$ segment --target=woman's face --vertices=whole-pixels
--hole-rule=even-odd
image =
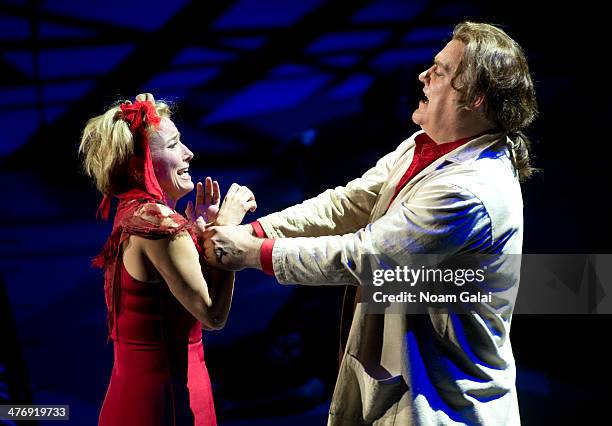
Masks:
[[[194,186],[188,171],[189,165],[189,161],[193,158],[193,154],[180,140],[180,134],[173,122],[167,118],[162,118],[158,129],[152,133],[150,139],[151,155],[155,174],[158,181],[167,198],[171,199],[175,201],[192,191]]]

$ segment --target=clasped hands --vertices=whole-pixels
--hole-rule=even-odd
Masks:
[[[192,223],[200,244],[204,249],[204,258],[208,265],[217,268],[232,271],[236,271],[248,267],[261,269],[260,259],[260,250],[263,240],[255,237],[251,225],[239,225],[248,211],[254,211],[257,207],[254,195],[249,188],[232,183],[221,205],[220,200],[220,190],[218,182],[206,177],[204,185],[199,181],[196,186],[196,198],[195,205],[190,201],[185,212],[188,219]]]

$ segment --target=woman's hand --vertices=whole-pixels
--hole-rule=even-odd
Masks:
[[[215,224],[218,225],[239,225],[248,211],[254,212],[256,210],[257,206],[254,195],[250,189],[245,186],[241,186],[235,183],[233,183],[229,189],[218,213]]]
[[[184,213],[191,223],[195,223],[197,218],[202,217],[206,224],[213,224],[217,219],[220,211],[219,207],[220,203],[220,189],[217,181],[213,181],[210,177],[206,177],[204,186],[200,181],[196,184],[196,198],[195,207],[190,200]]]

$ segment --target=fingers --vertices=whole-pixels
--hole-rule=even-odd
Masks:
[[[245,186],[241,186],[239,190],[239,197],[243,200],[242,204],[245,211],[249,211],[253,212],[257,209],[257,204],[255,200],[255,196],[249,188]]]
[[[244,210],[244,212],[248,211],[252,212],[256,210],[257,206],[254,195],[248,187],[233,183],[228,192],[225,199],[226,201],[237,202]]]
[[[210,177],[206,177],[205,182],[205,189],[203,202],[207,205],[209,205],[213,204],[212,199],[213,201],[213,183],[211,178]]]
[[[228,191],[226,195],[226,200],[232,197],[238,200],[243,201],[247,201],[254,200],[255,196],[249,188],[245,186],[242,186],[236,183],[233,183]]]
[[[216,181],[213,181],[213,191],[212,204],[216,205],[218,206],[220,202],[220,195],[221,197],[220,187],[218,181],[214,180]]]
[[[214,246],[213,242],[209,239],[208,239],[204,241],[204,256],[206,260],[206,262],[210,265],[216,265],[216,263],[217,259],[214,250]]]
[[[245,186],[241,186],[239,190],[239,195],[241,199],[249,201],[254,200],[255,200],[255,196],[249,188]]]
[[[209,240],[212,236],[214,236],[216,232],[214,230],[210,230],[210,223],[209,226],[205,232],[204,232],[202,236],[205,240]]]
[[[195,220],[194,225],[194,230],[197,237],[199,241],[203,241],[207,232],[207,226],[203,218],[200,216]]]
[[[241,186],[238,184],[234,182],[230,187],[230,190],[229,188],[228,193],[232,192],[232,195],[236,193],[240,188]]]
[[[203,218],[201,216],[197,218],[195,222],[198,233],[203,237],[206,232],[206,224]]]
[[[247,211],[253,212],[257,209],[257,205],[255,200],[250,200],[243,203],[243,206],[246,212]]]
[[[204,250],[204,254],[206,261],[209,265],[215,266],[219,266],[222,262],[217,253],[215,243],[212,237],[216,234],[217,226],[208,226],[203,238],[204,238],[203,244]]]
[[[202,234],[202,238],[206,241],[212,241],[211,238],[212,237],[216,234],[216,226],[215,226],[211,223],[204,223],[204,231]]]
[[[186,217],[187,215],[188,220],[193,222],[195,214],[194,213],[194,209],[192,201],[189,201],[186,208],[185,213]]]
[[[236,183],[232,183],[232,184],[228,190],[225,197],[225,200],[228,200],[234,197],[240,187],[241,186]]]
[[[254,200],[254,195],[250,189],[248,187],[244,186],[239,186],[239,193],[242,197],[246,197],[250,199],[253,198]]]
[[[195,202],[196,208],[200,208],[204,205],[205,197],[203,185],[201,182],[198,182],[196,186],[196,200]]]
[[[255,211],[257,207],[255,197],[250,189],[245,186],[242,186],[236,183],[233,183],[228,190],[219,211],[219,215],[216,219],[216,224],[221,225],[237,225],[241,223],[247,211]]]

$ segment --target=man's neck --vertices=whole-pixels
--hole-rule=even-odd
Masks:
[[[437,144],[440,145],[454,142],[468,138],[472,138],[472,139],[489,132],[495,128],[487,123],[486,125],[476,126],[467,126],[453,129],[453,130],[437,132],[426,132],[429,137]]]

